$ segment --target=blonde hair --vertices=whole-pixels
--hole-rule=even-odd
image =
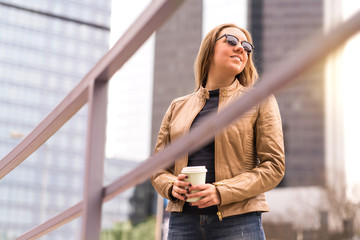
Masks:
[[[201,86],[205,87],[207,79],[211,61],[213,57],[216,40],[223,29],[231,27],[237,28],[242,31],[245,35],[248,42],[252,43],[252,38],[250,33],[245,29],[239,27],[234,24],[223,24],[216,27],[209,32],[205,37],[202,42],[194,64],[194,69],[196,84],[196,90],[198,90]],[[250,53],[247,62],[243,71],[236,76],[241,85],[248,87],[253,85],[258,78],[258,74],[252,58],[253,53]]]

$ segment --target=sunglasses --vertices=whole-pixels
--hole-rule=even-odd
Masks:
[[[236,45],[240,42],[243,49],[249,54],[253,51],[254,47],[252,44],[246,41],[241,41],[241,43],[237,37],[229,34],[225,34],[216,39],[216,41],[217,41],[224,37],[227,39],[227,43],[232,46],[238,46]]]

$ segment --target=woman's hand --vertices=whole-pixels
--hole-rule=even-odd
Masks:
[[[186,195],[190,200],[190,198],[203,197],[203,198],[195,202],[190,203],[191,206],[198,206],[198,208],[205,208],[211,206],[220,204],[220,197],[218,192],[215,186],[211,184],[203,184],[201,185],[193,186],[188,189],[190,192],[193,191],[200,191],[198,192]]]
[[[185,201],[189,198],[185,195],[189,193],[190,193],[188,189],[192,186],[191,183],[186,182],[183,180],[189,177],[183,174],[179,174],[173,185],[172,192],[171,191],[172,196],[181,200]]]

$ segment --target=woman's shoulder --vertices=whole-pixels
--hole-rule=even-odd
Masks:
[[[171,104],[172,105],[174,105],[181,104],[194,98],[197,97],[196,94],[196,92],[193,93],[192,93],[179,97],[178,97],[174,99],[173,100]]]

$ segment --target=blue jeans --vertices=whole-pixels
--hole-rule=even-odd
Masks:
[[[170,216],[168,240],[265,240],[265,239],[260,212],[255,212],[223,218],[221,222],[216,215],[198,215],[179,213],[172,212]]]

